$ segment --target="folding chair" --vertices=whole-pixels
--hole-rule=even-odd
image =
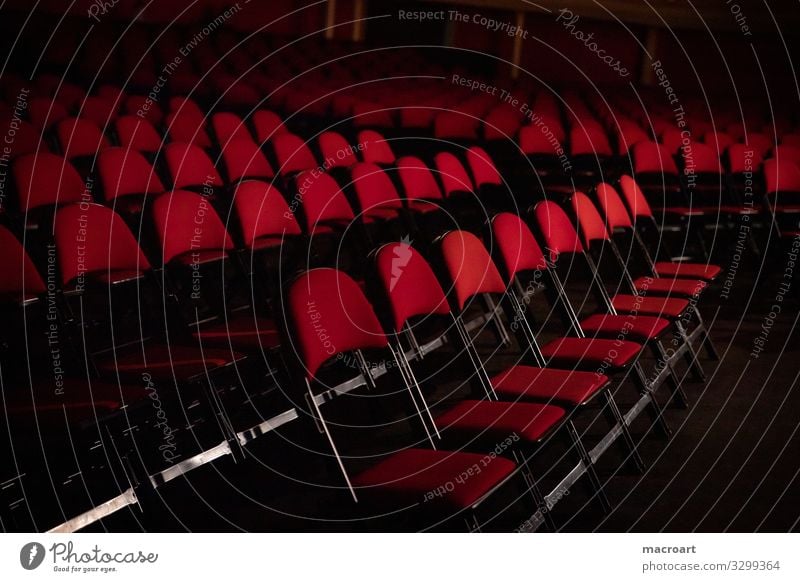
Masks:
[[[285,310],[288,332],[292,340],[306,409],[326,438],[344,480],[345,486],[355,501],[367,501],[380,507],[383,511],[427,507],[436,512],[438,521],[441,517],[463,516],[470,531],[480,528],[475,512],[484,501],[515,475],[517,468],[514,462],[504,457],[493,458],[474,476],[456,485],[458,477],[485,456],[479,453],[457,452],[436,449],[436,440],[422,411],[424,405],[403,380],[408,398],[410,421],[425,430],[421,440],[429,443],[429,448],[419,448],[420,438],[411,437],[409,445],[398,448],[396,443],[367,455],[372,462],[361,471],[353,471],[357,457],[339,449],[348,442],[340,433],[343,428],[340,423],[329,423],[322,409],[344,400],[343,396],[365,386],[374,394],[376,383],[364,353],[369,350],[388,355],[393,369],[405,376],[405,368],[397,358],[371,306],[356,282],[342,272],[327,268],[317,268],[300,275],[287,289]],[[358,436],[357,442],[378,446],[386,442],[372,431],[382,423],[374,416],[363,425],[351,420],[348,424]],[[329,385],[330,371],[323,366],[332,362],[341,371],[345,355],[353,353],[357,370],[344,366],[349,372],[346,380]],[[363,435],[368,428],[372,434],[371,439]]]

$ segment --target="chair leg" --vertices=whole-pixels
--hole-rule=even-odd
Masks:
[[[606,405],[605,409],[609,414],[614,425],[619,425],[622,437],[623,453],[627,462],[633,465],[633,469],[641,475],[646,469],[646,465],[638,451],[636,443],[625,420],[623,415],[612,395],[610,390],[605,390],[603,394],[606,401]]]
[[[655,393],[651,390],[640,364],[637,363],[634,367],[634,373],[633,380],[642,395],[649,395],[650,404],[648,407],[654,425],[657,426],[662,435],[667,438],[671,437],[672,431],[665,417],[662,409],[656,398]]]
[[[568,434],[585,468],[591,487],[594,492],[594,497],[597,501],[605,514],[610,514],[612,507],[603,489],[602,483],[597,473],[593,463],[591,457],[582,442],[573,421],[569,420],[566,425]]]
[[[684,357],[693,375],[698,382],[704,382],[706,379],[706,375],[699,361],[699,357],[689,338],[689,336],[684,326],[680,321],[676,321],[675,324],[679,334],[686,345],[687,349]]]
[[[664,347],[659,340],[653,343],[653,349],[657,358],[664,362],[664,365],[668,367],[669,373],[664,380],[669,383],[671,391],[672,397],[678,406],[683,409],[688,408],[689,399],[682,387],[681,383],[675,370],[672,361],[668,356]]]
[[[543,520],[549,531],[556,532],[557,528],[547,505],[545,497],[542,493],[534,476],[530,468],[529,461],[525,454],[515,450],[514,455],[516,461],[522,468],[522,474],[529,492],[538,511],[541,513]]]

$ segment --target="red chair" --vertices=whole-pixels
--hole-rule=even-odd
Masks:
[[[373,130],[363,130],[358,133],[357,139],[363,162],[381,165],[393,165],[396,161],[396,157],[388,141],[379,133]]]
[[[203,149],[196,145],[185,143],[170,143],[164,149],[164,160],[174,189],[189,189],[198,191],[213,196],[215,189],[223,187],[224,183],[212,161]]]
[[[80,105],[79,118],[89,120],[101,128],[107,128],[117,119],[117,103],[116,98],[108,99],[98,96],[90,96]]]
[[[253,141],[251,134],[241,118],[236,114],[228,112],[219,112],[211,116],[210,124],[216,138],[216,142],[221,148],[225,148],[229,141],[238,140],[246,140]]]
[[[310,149],[303,139],[293,134],[287,133],[282,133],[273,137],[271,142],[277,163],[277,171],[279,175],[286,176],[290,176],[299,172],[316,169],[319,165]]]
[[[110,147],[109,141],[103,134],[99,127],[89,120],[76,118],[68,118],[59,122],[55,129],[59,145],[64,157],[71,160],[75,158],[88,157],[94,158],[102,150]]]
[[[245,248],[252,253],[266,248],[272,248],[280,246],[288,238],[300,236],[302,232],[294,214],[290,210],[289,206],[281,193],[275,186],[259,181],[250,180],[242,182],[237,186],[234,197],[234,208],[240,225]]]
[[[235,315],[226,308],[233,298],[224,295],[220,298],[219,287],[223,284],[225,266],[229,265],[241,274],[240,265],[229,255],[234,249],[233,241],[218,214],[204,197],[192,192],[176,190],[161,196],[153,202],[153,216],[155,229],[161,245],[162,261],[175,277],[181,277],[185,280],[184,289],[192,289],[185,301],[199,303],[211,311],[190,324],[191,334],[202,348],[208,347],[258,353],[279,347],[279,334],[272,318],[257,315],[252,308],[238,311]],[[220,268],[219,279],[215,281],[211,276],[217,276],[216,267]]]
[[[211,140],[205,128],[205,118],[202,114],[198,115],[187,110],[179,110],[167,114],[165,122],[168,135],[173,142],[177,142],[188,143],[203,148],[209,148],[212,144]]]
[[[284,133],[288,133],[288,129],[284,126],[283,122],[277,114],[269,110],[259,109],[252,116],[251,120],[258,143],[263,144],[268,142],[275,137]]]
[[[228,183],[233,183],[248,179],[272,180],[275,176],[275,172],[262,151],[250,138],[244,139],[234,137],[224,143],[222,147],[221,160]]]
[[[69,116],[67,108],[57,101],[51,99],[38,97],[31,99],[28,105],[28,115],[32,124],[41,129],[49,129],[55,124]]]
[[[116,134],[120,145],[124,148],[138,151],[142,153],[151,154],[157,153],[162,147],[164,142],[161,137],[149,121],[135,116],[121,116],[115,123]]]
[[[348,228],[356,218],[345,196],[334,179],[329,174],[317,174],[313,172],[304,172],[297,175],[295,182],[296,188],[300,195],[300,206],[302,210],[304,229],[309,236],[314,236],[320,234],[341,233]]]
[[[163,193],[165,189],[161,181],[148,161],[138,152],[121,148],[109,148],[99,155],[97,164],[100,181],[104,198],[113,208],[119,212],[130,214],[141,213],[146,197]]]
[[[471,179],[461,162],[455,155],[449,152],[439,152],[434,158],[434,163],[446,197],[468,197],[473,198],[475,189]]]
[[[27,154],[16,159],[12,166],[20,211],[26,214],[26,224],[30,227],[35,227],[41,217],[30,215],[32,213],[37,215],[43,212],[52,211],[55,207],[81,201],[86,191],[86,187],[79,174],[69,161],[53,154],[39,152],[35,154]]]
[[[318,144],[322,156],[324,167],[329,170],[335,168],[344,168],[349,167],[358,162],[354,149],[341,134],[333,131],[327,131],[320,134],[318,138]]]
[[[298,375],[304,384],[303,394],[310,414],[322,428],[349,490],[356,501],[362,499],[380,505],[383,510],[417,505],[423,502],[439,515],[466,512],[468,527],[473,530],[477,524],[472,512],[517,471],[515,463],[503,457],[495,457],[479,474],[440,496],[430,494],[481,459],[483,454],[434,450],[430,429],[422,413],[417,396],[409,390],[409,401],[418,411],[417,416],[424,425],[431,448],[423,448],[413,445],[398,450],[396,444],[370,455],[371,465],[352,476],[348,466],[354,459],[339,448],[346,443],[337,437],[336,426],[329,424],[323,414],[324,392],[328,391],[323,365],[343,360],[342,356],[354,352],[360,362],[364,350],[378,350],[389,353],[397,369],[405,369],[388,348],[389,343],[370,305],[356,282],[343,273],[332,269],[312,269],[295,280],[287,292],[286,307],[289,333],[294,339],[299,370]],[[362,366],[364,374],[356,373],[349,389],[374,385],[374,379],[368,367]],[[376,425],[376,419],[371,417],[364,428]],[[364,440],[360,441],[380,445],[380,439]]]
[[[441,191],[430,169],[423,161],[418,158],[410,156],[404,156],[397,160],[398,173],[403,187],[406,202],[411,211],[424,213],[440,209],[444,199]]]
[[[391,220],[402,216],[403,201],[398,194],[390,178],[378,165],[370,163],[358,163],[350,168],[352,187],[361,215],[369,221]]]
[[[625,175],[620,178],[620,187],[629,212],[635,226],[645,231],[645,234],[651,234],[654,238],[658,236],[658,224],[647,200],[636,182],[632,177]],[[654,257],[654,270],[659,276],[697,278],[707,281],[714,280],[721,272],[721,267],[708,263],[696,263],[685,261],[659,261],[658,257]],[[659,239],[659,245],[649,244],[648,248],[657,248],[664,252],[664,239]]]

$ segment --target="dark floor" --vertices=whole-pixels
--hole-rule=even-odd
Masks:
[[[580,485],[567,492],[552,512],[561,531],[721,532],[794,531],[800,530],[800,436],[798,432],[800,413],[800,343],[796,324],[800,313],[797,288],[778,299],[778,279],[756,282],[756,267],[743,265],[735,275],[729,299],[721,297],[722,282],[710,289],[701,308],[722,358],[717,362],[703,360],[708,379],[705,385],[687,376],[684,386],[691,400],[688,410],[669,405],[666,414],[675,434],[668,440],[653,433],[646,414],[632,426],[648,468],[642,476],[621,466],[620,453],[613,447],[598,465],[615,510],[604,516]],[[325,450],[324,443],[301,437],[298,424],[264,438],[247,448],[251,459],[235,464],[228,458],[195,471],[159,490],[160,499],[144,499],[145,513],[123,512],[92,529],[184,531],[328,531],[416,529],[421,526],[407,515],[379,519],[359,519],[356,512],[368,509],[355,506],[344,490],[335,469],[313,461],[322,455],[301,453],[299,443]],[[528,516],[518,507],[503,511],[504,499],[486,519],[486,530],[512,530]],[[759,359],[752,358],[753,341],[762,333],[762,325],[775,302],[781,305]],[[537,466],[564,470],[558,451]],[[629,405],[636,393],[627,386],[618,391],[619,400]],[[602,423],[602,416],[588,433],[595,434]],[[461,521],[444,529],[464,527]],[[512,491],[506,501],[512,501],[517,492]]]

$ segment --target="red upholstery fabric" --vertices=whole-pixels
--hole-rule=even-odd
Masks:
[[[434,162],[444,189],[445,196],[450,196],[462,192],[473,192],[474,188],[471,180],[464,167],[454,154],[447,152],[441,152],[435,156]]]
[[[150,153],[158,152],[162,146],[162,139],[150,122],[137,116],[122,116],[116,121],[115,125],[119,142],[123,148],[136,150],[141,152]]]
[[[93,156],[103,149],[110,146],[108,139],[104,136],[100,128],[93,122],[86,119],[68,118],[59,122],[56,128],[56,132],[61,150],[67,159],[83,156]]]
[[[491,222],[492,235],[498,251],[499,259],[505,272],[508,276],[507,283],[509,284],[518,273],[529,270],[535,271],[545,269],[547,265],[542,251],[527,225],[516,215],[510,213],[502,213],[495,216]]]
[[[63,284],[69,284],[82,274],[101,277],[105,276],[113,281],[110,272],[124,271],[136,273],[142,272],[150,269],[150,265],[132,233],[120,216],[104,206],[96,204],[83,204],[69,206],[61,209],[56,218],[55,227],[55,240],[61,275]]]
[[[199,146],[186,143],[170,143],[165,148],[164,153],[168,169],[175,189],[209,187],[221,187],[223,182],[212,161],[206,153]]]
[[[612,368],[624,368],[641,352],[641,345],[635,342],[604,339],[565,337],[553,341],[542,347],[542,352],[548,362],[549,366],[569,368],[573,366],[598,367],[606,363]]]
[[[253,248],[260,239],[269,238],[276,238],[280,241],[284,237],[301,235],[301,229],[282,194],[277,188],[264,182],[254,181],[244,181],[237,187],[234,199],[234,206],[242,231],[243,241],[246,247]]]
[[[608,231],[602,218],[591,200],[584,194],[580,192],[576,192],[571,199],[571,205],[576,216],[583,240],[585,245],[588,246],[595,241],[605,241],[610,239]]]
[[[409,244],[402,242],[383,245],[376,254],[376,269],[386,295],[393,318],[394,331],[400,330],[411,317],[434,314],[445,315],[450,311],[445,295],[428,262]]]
[[[676,277],[699,278],[708,281],[714,280],[722,270],[719,266],[711,264],[680,262],[656,262],[655,267],[656,272],[659,276],[668,277]]]
[[[132,149],[118,148],[110,148],[100,153],[98,161],[98,170],[105,200],[112,200],[120,196],[160,193],[164,191],[164,186],[151,165],[140,153]]]
[[[328,174],[313,172],[301,172],[296,178],[297,189],[301,193],[302,199],[303,216],[305,220],[305,226],[309,234],[319,230],[320,225],[325,226],[346,227],[354,218],[354,214],[345,196],[334,179]]]
[[[322,364],[337,354],[359,349],[387,347],[388,342],[373,310],[357,283],[347,275],[334,269],[321,268],[307,271],[291,284],[287,297],[287,307],[297,351],[308,379],[313,380]]]
[[[439,200],[443,198],[441,191],[430,169],[423,161],[418,158],[410,156],[405,156],[397,160],[397,165],[401,182],[407,199]]]
[[[609,380],[606,376],[584,371],[566,370],[518,365],[510,368],[492,378],[491,383],[498,395],[502,398],[553,402],[576,406],[583,404],[608,384]]]
[[[478,146],[474,146],[467,149],[466,157],[474,182],[478,188],[485,185],[493,185],[498,186],[502,184],[502,179],[499,172],[487,152]]]
[[[561,253],[582,253],[584,249],[576,231],[567,215],[556,203],[549,201],[537,203],[534,209],[535,218],[540,231],[551,254],[551,260],[556,260]]]
[[[624,199],[631,214],[635,217],[653,217],[653,212],[648,202],[643,193],[632,177],[624,175],[620,178],[620,185]]]
[[[354,149],[340,133],[332,131],[325,131],[318,138],[318,143],[326,168],[343,167],[347,167],[351,166],[358,161],[356,157]]]
[[[448,511],[469,508],[517,469],[513,462],[502,457],[495,457],[485,464],[481,462],[486,455],[478,453],[455,452],[421,449],[406,449],[394,454],[353,478],[353,485],[358,488],[357,494],[386,502],[405,505],[417,504],[426,501],[443,505]],[[454,484],[452,490],[441,495],[433,495],[449,484]],[[471,469],[473,473],[469,479],[463,479],[462,475]],[[460,476],[463,483],[457,480]]]
[[[640,315],[633,316],[629,315],[593,314],[579,323],[588,337],[610,338],[627,337],[634,341],[646,342],[657,338],[669,328],[671,321],[659,317]]]
[[[221,112],[211,115],[211,124],[219,144],[224,147],[229,141],[236,140],[244,140],[252,142],[253,138],[242,120],[238,115],[228,112]]]
[[[23,302],[42,294],[46,289],[44,281],[21,243],[6,227],[0,226],[0,248],[2,252],[0,256],[0,300],[11,300],[15,302]]]
[[[707,288],[707,283],[698,279],[679,279],[660,277],[656,278],[648,277],[640,277],[634,281],[634,286],[637,292],[654,294],[659,295],[663,294],[690,297],[698,296]]]
[[[275,113],[268,110],[260,109],[253,114],[252,121],[256,136],[258,142],[262,144],[267,142],[276,136],[288,132],[279,116]]]
[[[279,174],[284,175],[302,171],[315,169],[318,165],[310,149],[303,139],[293,134],[287,133],[283,133],[273,137],[272,142],[278,165],[277,170]]]
[[[597,186],[597,196],[600,207],[605,217],[609,229],[624,228],[632,228],[633,224],[621,198],[615,189],[610,184],[602,183]]]
[[[474,296],[481,293],[504,293],[506,288],[496,267],[483,244],[474,234],[464,231],[452,231],[442,238],[440,247],[444,265],[450,280],[458,309],[463,310],[469,300]]]
[[[460,402],[436,418],[436,424],[441,433],[447,438],[469,441],[475,438],[495,444],[514,434],[527,443],[536,443],[549,434],[565,416],[565,410],[557,406],[535,403],[477,400],[466,400]]]
[[[358,133],[358,142],[360,146],[362,158],[364,162],[375,164],[394,164],[397,159],[388,142],[380,133],[372,130],[363,130]]]
[[[276,174],[261,149],[250,138],[244,139],[235,137],[223,143],[222,160],[228,180],[232,182],[247,178],[264,179],[271,180]]]
[[[75,168],[66,160],[53,154],[40,152],[19,157],[13,164],[12,170],[17,187],[20,208],[23,212],[43,206],[60,205],[81,201],[85,189],[84,184]]]
[[[222,254],[226,251],[233,249],[233,244],[221,219],[208,200],[199,194],[180,190],[176,190],[157,198],[153,204],[154,225],[162,247],[163,259],[165,264],[183,255],[187,256],[205,251]]]
[[[630,295],[617,295],[612,298],[612,304],[617,311],[623,313],[634,313],[644,315],[654,315],[659,317],[674,318],[679,318],[690,303],[685,299],[654,297],[646,297]]]

